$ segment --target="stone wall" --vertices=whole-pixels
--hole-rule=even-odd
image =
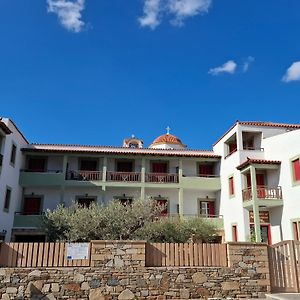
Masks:
[[[89,299],[93,300],[116,299],[120,300],[143,299],[153,300],[172,299],[221,298],[256,298],[263,297],[265,293],[269,291],[270,287],[267,254],[267,245],[261,244],[228,243],[228,255],[229,267],[145,267],[145,241],[138,242],[102,241],[93,243],[91,251],[91,267],[55,268],[0,268],[0,299]]]

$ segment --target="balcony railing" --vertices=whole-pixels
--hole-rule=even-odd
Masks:
[[[157,183],[178,183],[178,174],[164,173],[146,173],[145,176],[145,180],[146,182]]]
[[[35,173],[33,172],[38,173],[60,173],[64,172],[62,170],[54,169],[23,169],[20,171],[30,173]]]
[[[218,178],[221,176],[214,174],[197,174],[185,173],[184,172],[183,177],[195,177],[210,178]]]
[[[106,180],[108,181],[127,182],[140,182],[141,180],[141,173],[135,172],[116,172],[108,171],[107,173]]]
[[[268,188],[270,187],[258,187],[257,190],[257,198],[260,199],[270,200],[283,199],[282,196],[282,189],[279,185],[278,187]],[[251,188],[247,188],[242,191],[243,201],[248,201],[252,199],[252,193]]]
[[[102,180],[102,172],[98,171],[83,171],[79,170],[81,171],[71,171],[67,172],[66,176],[66,180],[70,180],[85,181],[98,181]]]

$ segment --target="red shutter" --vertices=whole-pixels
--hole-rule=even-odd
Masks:
[[[208,202],[208,208],[209,216],[214,217],[215,215],[215,203],[213,202]]]
[[[24,205],[23,214],[26,215],[36,215],[40,214],[41,199],[39,198],[25,198],[24,201]]]
[[[265,178],[264,174],[256,174],[257,191],[258,197],[259,198],[266,198],[265,182]]]
[[[296,181],[300,181],[300,160],[298,159],[292,162],[293,165],[294,177],[295,182]]]
[[[167,173],[167,163],[153,163],[152,166],[152,172],[155,173]]]
[[[247,175],[247,188],[251,188],[251,175],[249,172]]]
[[[237,234],[237,227],[238,226],[234,225],[232,227],[233,241],[236,242],[237,242],[238,239]]]
[[[235,143],[233,144],[229,144],[229,153],[232,153],[236,151],[237,149],[237,144]]]

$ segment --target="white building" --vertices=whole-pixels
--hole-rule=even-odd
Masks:
[[[42,212],[48,209],[54,209],[60,202],[68,206],[74,201],[87,205],[93,201],[100,203],[107,203],[111,201],[134,201],[134,199],[151,197],[168,207],[164,215],[179,215],[183,217],[205,217],[219,226],[221,235],[225,232],[225,241],[236,240],[240,241],[253,240],[273,243],[286,239],[299,239],[300,217],[300,143],[300,125],[268,123],[264,122],[236,122],[217,142],[213,147],[213,151],[188,150],[181,140],[168,132],[154,140],[148,148],[144,148],[142,140],[133,137],[124,140],[123,147],[29,144],[10,120],[4,119],[4,123],[9,130],[2,130],[2,149],[0,153],[4,154],[0,180],[1,206],[6,207],[5,194],[8,186],[11,191],[9,211],[0,209],[0,232],[7,232],[5,239],[10,240],[10,232],[14,241],[40,241],[45,239],[43,232],[38,228]],[[16,161],[14,169],[10,164],[12,138],[16,146]]]

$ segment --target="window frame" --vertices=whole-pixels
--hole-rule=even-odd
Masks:
[[[228,193],[230,198],[236,197],[235,196],[235,185],[234,174],[233,174],[229,176],[228,177]],[[231,187],[231,178],[232,180],[232,190]]]
[[[12,194],[12,188],[10,186],[6,186],[5,193],[4,202],[3,211],[8,213],[9,211],[10,206],[11,202]],[[6,207],[7,201],[7,194],[9,190],[10,195],[8,201],[8,207]]]
[[[292,234],[293,240],[298,241],[300,241],[300,219],[298,218],[296,219],[291,219],[291,224]],[[297,227],[297,234],[295,231],[295,227]]]
[[[17,158],[17,146],[15,142],[13,141],[11,145],[10,158],[10,165],[13,167],[15,167],[16,162]],[[13,153],[13,149],[15,149],[14,156]],[[12,159],[13,157],[13,161]]]
[[[300,177],[297,181],[295,174],[294,162],[299,161],[299,169],[300,167],[300,155],[299,155],[297,156],[296,156],[290,159],[290,166],[292,182],[292,186],[300,185]]]

